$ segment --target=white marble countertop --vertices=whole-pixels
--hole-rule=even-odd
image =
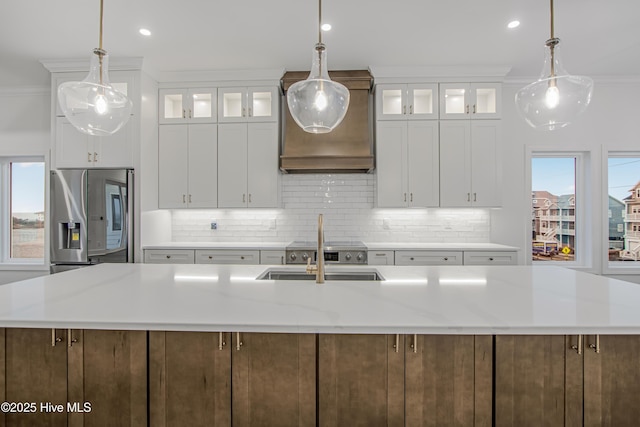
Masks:
[[[439,250],[446,251],[450,250],[463,251],[517,251],[518,247],[516,247],[493,243],[376,243],[366,242],[367,250]]]
[[[380,266],[374,267],[387,279],[380,282],[329,281],[319,286],[313,281],[292,281],[254,280],[267,268],[298,270],[293,266],[103,264],[0,286],[0,327],[77,328],[102,329],[258,332],[469,334],[640,334],[640,285],[552,266],[463,266],[412,267]],[[349,268],[344,266],[328,266],[327,271]]]
[[[368,250],[447,250],[470,251],[518,251],[517,247],[491,243],[390,243],[364,242]],[[290,242],[165,242],[163,243],[148,245],[144,245],[142,249],[164,249],[228,249],[251,250],[284,250]]]
[[[155,249],[169,250],[172,249],[227,249],[250,250],[284,250],[290,242],[165,242],[151,245],[143,245],[142,249],[150,250]]]

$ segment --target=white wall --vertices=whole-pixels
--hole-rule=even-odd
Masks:
[[[48,168],[50,140],[50,95],[48,87],[0,88],[0,156],[33,155],[44,157]],[[26,271],[20,268],[20,271],[0,270],[0,284],[11,282],[41,275],[48,274],[48,268],[37,271]]]
[[[606,243],[602,225],[601,208],[606,201],[606,191],[602,184],[607,151],[640,151],[640,106],[635,95],[640,95],[640,81],[611,80],[605,81],[596,81],[592,101],[587,111],[568,127],[551,132],[541,132],[529,127],[520,117],[514,107],[515,92],[527,83],[506,83],[503,87],[503,180],[503,208],[491,212],[491,238],[493,242],[521,247],[521,262],[529,262],[528,242],[527,237],[530,232],[530,190],[527,186],[526,167],[526,151],[562,149],[589,152],[593,182],[586,195],[593,199],[586,213],[593,215],[592,227],[584,231],[592,241],[590,247],[593,251],[586,261],[588,270],[598,273],[605,271],[601,261],[601,249]]]

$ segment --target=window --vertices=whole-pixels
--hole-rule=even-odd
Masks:
[[[576,208],[579,201],[576,195],[576,176],[577,160],[576,156],[544,155],[533,154],[531,161],[531,171],[532,197],[536,200],[545,200],[544,204],[533,203],[532,244],[532,261],[537,262],[544,262],[555,261],[562,262],[575,261],[577,253],[576,242],[579,238],[576,225],[577,218]]]
[[[632,266],[640,261],[640,155],[610,155],[608,159],[608,208],[611,213],[608,219],[608,258],[610,265],[617,265]]]
[[[42,158],[6,158],[0,158],[0,166],[2,173],[0,183],[2,194],[2,211],[0,215],[2,219],[2,230],[0,234],[2,245],[0,249],[1,258],[3,263],[44,263],[45,253],[45,165]]]

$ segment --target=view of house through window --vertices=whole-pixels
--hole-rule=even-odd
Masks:
[[[11,219],[10,250],[10,259],[25,259],[44,258],[44,225],[45,213],[44,209],[45,201],[45,166],[43,162],[17,162],[10,162],[10,215]]]
[[[608,158],[608,193],[609,197],[608,216],[609,223],[608,256],[609,261],[640,261],[640,157],[612,157]]]
[[[532,260],[537,261],[575,261],[576,252],[576,157],[536,157],[532,158],[531,170],[532,176]]]

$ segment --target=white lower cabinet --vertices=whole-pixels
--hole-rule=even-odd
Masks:
[[[463,251],[423,251],[425,250],[410,251],[400,250],[395,252],[395,265],[402,265],[406,266],[417,265],[463,265]]]
[[[377,207],[437,207],[439,203],[439,153],[438,122],[422,120],[409,122],[395,121],[378,121],[376,137],[377,162],[376,166],[377,202]]]
[[[240,208],[244,207],[267,208],[278,207],[279,166],[278,129],[278,123],[239,123],[235,124],[220,124],[218,128],[218,208]]]
[[[169,250],[161,249],[144,249],[144,263],[167,264],[193,264],[195,259],[194,256],[194,250],[186,249],[173,249]]]
[[[285,264],[285,250],[260,250],[260,264],[276,264],[278,265]]]
[[[260,250],[195,250],[195,264],[260,264]]]
[[[369,250],[368,253],[368,265],[394,265],[395,263],[394,251],[373,251]]]
[[[517,252],[499,251],[486,252],[484,251],[464,251],[464,265],[517,265]]]
[[[195,124],[193,125],[160,125],[159,130],[159,193],[158,202],[159,208],[217,208],[217,124]]]

